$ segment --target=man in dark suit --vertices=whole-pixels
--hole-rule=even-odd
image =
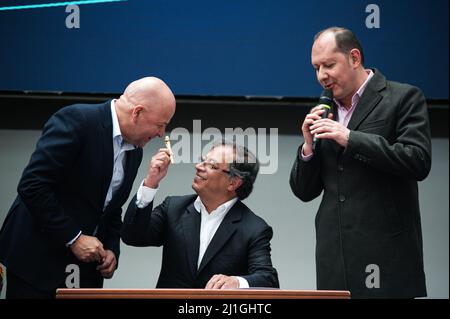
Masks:
[[[306,116],[302,126],[304,143],[298,150],[290,179],[290,186],[295,195],[303,201],[313,200],[323,192],[322,200],[316,218],[316,261],[318,289],[348,289],[355,298],[409,298],[426,296],[421,227],[417,182],[425,179],[431,168],[431,146],[429,122],[425,98],[419,89],[409,85],[388,81],[377,69],[365,69],[363,53],[360,43],[352,32],[343,28],[330,28],[319,33],[315,38],[312,50],[312,62],[321,85],[334,92],[334,107],[329,118],[322,119],[323,109],[316,107]],[[314,135],[321,143],[320,148],[312,149]]]
[[[128,197],[142,158],[142,147],[154,136],[163,136],[165,128],[175,112],[175,99],[169,88],[160,79],[149,77],[131,83],[119,99],[96,105],[77,104],[66,107],[55,113],[48,121],[18,185],[18,195],[11,207],[0,231],[0,262],[7,267],[7,298],[53,298],[57,287],[66,287],[68,275],[73,275],[68,282],[75,287],[102,287],[104,278],[112,278],[118,262],[121,224],[121,207]]]
[[[196,166],[196,173],[192,185],[197,195],[167,197],[162,204],[153,209],[153,199],[161,179],[166,175],[169,163],[169,153],[167,149],[162,149],[153,157],[148,174],[144,181],[145,186],[130,203],[124,219],[122,238],[126,244],[136,246],[163,246],[163,257],[157,288],[191,288],[228,289],[252,287],[279,287],[277,272],[272,265],[270,253],[270,241],[272,237],[272,230],[263,219],[254,214],[241,200],[250,195],[259,169],[259,164],[255,156],[244,147],[224,142],[212,148],[208,154]]]

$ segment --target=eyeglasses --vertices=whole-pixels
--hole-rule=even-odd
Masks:
[[[201,158],[200,156],[199,163],[197,164],[203,165],[211,170],[219,171],[223,172],[227,174],[231,174],[232,173],[228,170],[220,169],[222,168],[218,167],[218,163],[215,161],[211,159],[209,159],[204,156],[202,156]]]

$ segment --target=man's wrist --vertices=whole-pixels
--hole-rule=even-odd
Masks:
[[[152,182],[148,176],[147,175],[144,179],[143,185],[149,188],[156,189],[160,186],[158,185],[160,184]]]
[[[67,247],[71,247],[81,236],[82,235],[82,231],[78,231],[80,232],[70,241],[66,244]]]
[[[306,141],[303,145],[303,147],[301,149],[302,154],[300,155],[307,156],[312,155],[313,153],[313,149],[312,144],[307,143]]]

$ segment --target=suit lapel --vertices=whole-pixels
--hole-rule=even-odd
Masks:
[[[186,209],[185,213],[182,217],[181,221],[183,232],[185,239],[185,244],[187,256],[189,267],[194,278],[197,271],[197,265],[199,253],[200,239],[200,230],[201,218],[200,214],[196,211],[194,207],[193,201]]]
[[[216,232],[207,248],[203,257],[200,265],[198,269],[197,274],[201,272],[203,269],[220,250],[234,233],[236,230],[238,225],[236,222],[242,218],[242,210],[241,203],[238,201],[230,210],[225,217]]]
[[[102,175],[101,192],[101,202],[103,206],[107,193],[112,177],[113,163],[114,158],[113,157],[112,124],[112,117],[110,108],[111,102],[110,100],[101,107],[101,123],[102,129],[100,129],[100,151],[98,155],[98,163],[100,163],[100,170]]]
[[[117,189],[108,205],[105,209],[105,213],[110,207],[116,207],[118,202],[122,202],[124,196],[128,194],[128,190],[133,182],[135,174],[137,168],[135,167],[136,163],[135,157],[139,154],[137,149],[133,150],[126,151],[126,157],[124,171],[124,177],[119,189]],[[107,189],[110,187],[108,183]]]
[[[382,95],[378,92],[386,87],[386,80],[382,74],[376,70],[374,70],[374,75],[367,85],[361,98],[357,105],[348,125],[348,129],[352,130],[356,130],[362,122],[379,103],[382,99]]]

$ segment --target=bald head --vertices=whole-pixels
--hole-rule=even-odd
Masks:
[[[162,137],[165,131],[165,128],[169,123],[174,114],[176,103],[174,95],[168,86],[161,80],[155,77],[145,77],[130,83],[115,104],[122,136],[127,141],[137,146],[143,147],[152,138],[156,136]]]
[[[123,97],[128,104],[136,105],[140,104],[147,107],[154,108],[158,106],[175,108],[175,97],[170,89],[163,81],[158,78],[154,77],[146,77],[138,80],[134,81],[128,85],[120,99]]]

